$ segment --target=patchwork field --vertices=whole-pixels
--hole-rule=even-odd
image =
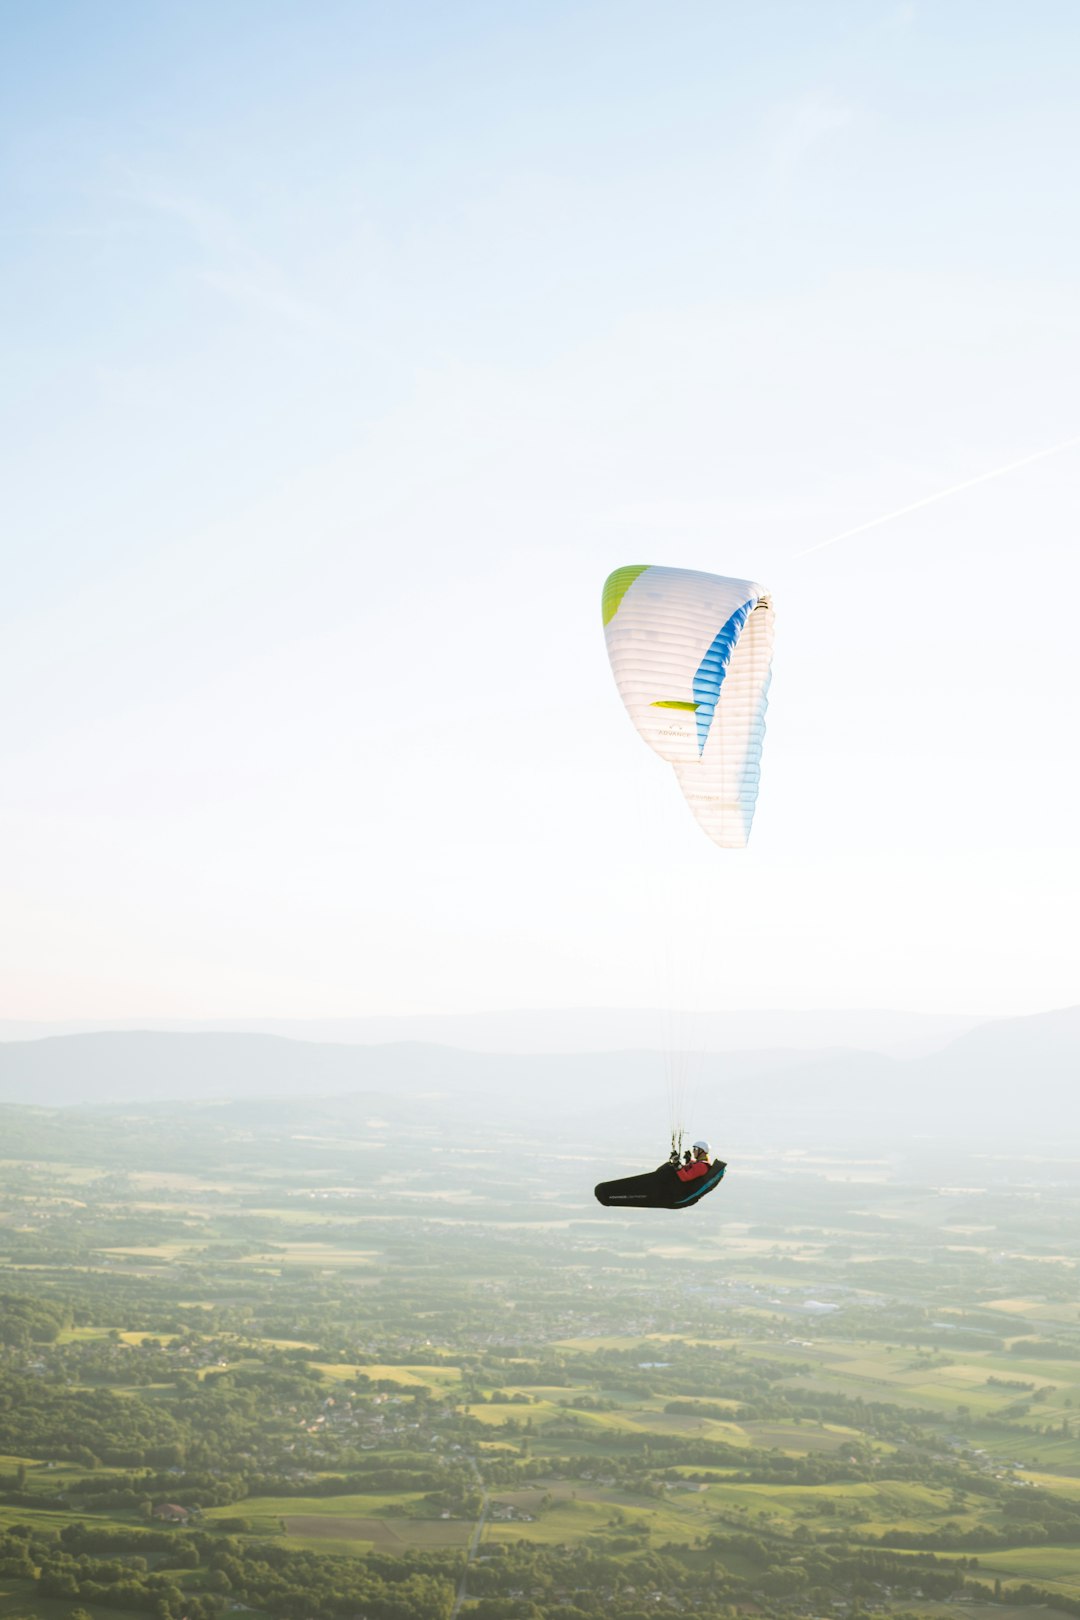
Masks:
[[[1062,1181],[997,1196],[991,1225],[983,1195],[914,1185],[885,1163],[758,1165],[737,1196],[757,1212],[675,1228],[589,1210],[577,1182],[582,1165],[553,1158],[519,1172],[515,1207],[495,1165],[521,1161],[521,1142],[487,1150],[482,1191],[467,1189],[477,1150],[440,1127],[432,1196],[388,1209],[347,1144],[356,1132],[312,1129],[285,1111],[277,1125],[212,1131],[174,1120],[184,1168],[133,1171],[51,1161],[43,1151],[9,1166],[12,1188],[0,1194],[0,1381],[0,1620],[216,1619],[232,1611],[280,1620],[384,1614],[400,1620],[528,1620],[565,1610],[604,1620],[661,1612],[799,1617],[963,1613],[1010,1620],[1009,1592],[1028,1582],[1049,1600],[1080,1598],[1080,1199]],[[161,1152],[161,1123],[113,1115],[95,1151],[145,1162]]]
[[[372,1547],[390,1550],[411,1547],[465,1547],[472,1533],[472,1525],[460,1522],[424,1519],[347,1517],[343,1516],[326,1517],[317,1515],[284,1515],[282,1521],[286,1537],[294,1546],[313,1546],[318,1550],[335,1550],[356,1553]]]

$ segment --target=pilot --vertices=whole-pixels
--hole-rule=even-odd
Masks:
[[[709,1143],[702,1139],[693,1143],[693,1155],[689,1162],[677,1169],[676,1173],[679,1179],[685,1182],[694,1180],[707,1175],[712,1167],[710,1162],[711,1148]]]

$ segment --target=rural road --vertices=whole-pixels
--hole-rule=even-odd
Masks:
[[[467,1593],[468,1568],[476,1554],[480,1543],[489,1508],[489,1496],[483,1485],[479,1470],[474,1459],[470,1458],[470,1464],[482,1491],[482,1500],[480,1513],[466,1553],[466,1564],[460,1580],[453,1608],[450,1615],[450,1620],[457,1620]]]

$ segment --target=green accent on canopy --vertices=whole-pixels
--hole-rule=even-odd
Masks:
[[[616,614],[626,593],[634,581],[647,570],[650,565],[628,566],[617,569],[609,575],[603,587],[602,604],[603,622],[605,627]]]
[[[680,710],[695,712],[699,707],[698,702],[693,702],[677,700],[656,700],[650,706],[669,709]]]

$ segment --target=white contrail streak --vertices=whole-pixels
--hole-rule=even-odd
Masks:
[[[1080,434],[1062,443],[1030,454],[1015,461],[931,494],[905,506],[827,538],[793,554],[793,558],[801,558],[894,520],[902,516],[985,482],[1000,477],[1032,463],[1058,454],[1080,443]]]

